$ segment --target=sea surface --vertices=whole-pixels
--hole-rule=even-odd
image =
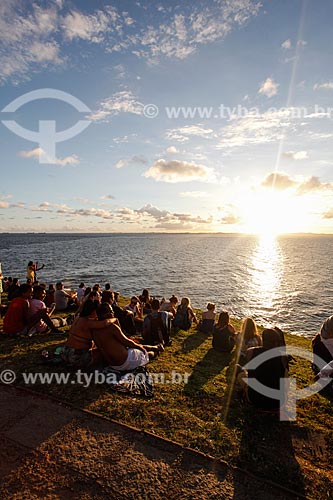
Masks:
[[[33,260],[46,265],[38,274],[38,279],[49,284],[60,280],[64,282],[66,288],[76,289],[81,280],[88,285],[111,283],[113,289],[126,296],[141,293],[143,288],[149,288],[151,295],[168,298],[174,293],[179,297],[189,296],[193,306],[205,309],[207,301],[215,302],[217,313],[222,309],[228,310],[232,316],[240,318],[251,316],[262,326],[276,325],[291,333],[311,337],[317,332],[324,319],[333,313],[333,261],[332,257],[333,237],[329,235],[281,236],[277,238],[261,238],[253,236],[198,234],[7,234],[0,234],[0,259],[4,276],[18,277],[25,283],[27,262]]]

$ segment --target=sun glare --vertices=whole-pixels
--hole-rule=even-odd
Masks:
[[[301,211],[296,198],[283,192],[276,191],[272,189],[270,191],[251,193],[251,196],[244,199],[241,207],[242,215],[244,222],[244,232],[259,235],[267,238],[274,237],[279,234],[294,232],[303,231],[306,225],[305,213]]]

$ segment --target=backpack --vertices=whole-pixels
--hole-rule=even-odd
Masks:
[[[189,313],[189,309],[188,307],[178,306],[176,314],[174,320],[174,326],[183,330],[189,330],[192,324]]]
[[[235,343],[235,340],[233,336],[230,332],[228,326],[226,326],[226,327],[222,329],[214,328],[213,335],[212,346],[216,351],[223,352],[231,352],[234,347]]]
[[[145,336],[145,341],[149,344],[155,345],[161,343],[168,344],[170,337],[170,333],[162,317],[162,313],[158,311],[158,314],[150,313],[145,317],[149,319],[150,325],[150,330]]]

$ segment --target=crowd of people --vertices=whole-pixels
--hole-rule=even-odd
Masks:
[[[187,331],[195,324],[200,333],[212,336],[212,347],[215,351],[226,353],[236,352],[235,376],[245,399],[259,408],[270,411],[279,410],[284,403],[284,398],[275,399],[258,393],[245,381],[254,378],[268,388],[280,390],[282,380],[287,379],[290,360],[285,351],[285,342],[283,332],[278,328],[266,328],[260,336],[255,320],[249,317],[244,319],[238,333],[232,325],[227,311],[221,311],[217,316],[214,303],[209,302],[199,322],[188,297],[180,299],[174,294],[168,300],[151,297],[148,289],[144,289],[140,296],[133,295],[124,308],[119,305],[119,292],[112,291],[110,283],[106,283],[103,289],[98,283],[91,287],[81,282],[76,292],[65,290],[63,282],[47,285],[37,281],[36,272],[44,266],[38,267],[37,263],[29,262],[27,270],[27,282],[20,285],[18,278],[3,278],[3,289],[7,294],[9,305],[1,307],[4,314],[3,329],[5,334],[18,337],[40,333],[64,334],[61,327],[69,323],[70,329],[62,353],[63,361],[76,368],[87,369],[104,364],[118,371],[127,372],[147,364],[161,354],[172,343],[171,334],[173,328]],[[333,376],[333,315],[324,324],[312,342],[314,354],[320,357],[326,363],[324,367],[314,363],[313,367],[317,378]],[[247,364],[256,357],[275,348],[279,348],[278,355],[268,356],[258,367],[248,369]],[[69,314],[56,317],[57,312]]]

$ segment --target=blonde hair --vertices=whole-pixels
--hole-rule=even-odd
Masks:
[[[186,297],[185,297],[181,299],[181,306],[184,306],[189,307],[190,305],[190,299]]]
[[[243,320],[241,328],[241,336],[244,342],[246,342],[255,338],[258,336],[257,327],[253,319],[249,317]]]

